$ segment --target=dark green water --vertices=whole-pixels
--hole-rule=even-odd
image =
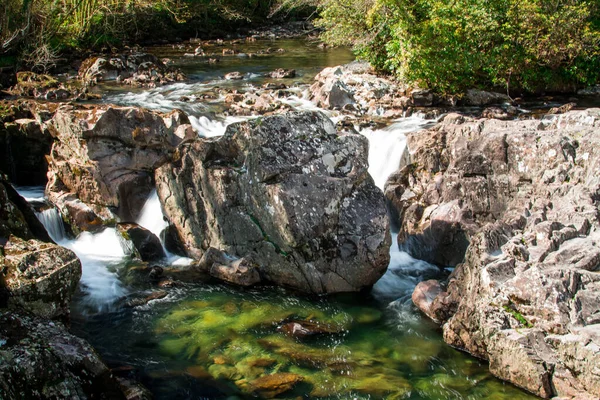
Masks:
[[[277,398],[372,399],[522,399],[530,397],[519,390],[492,377],[483,363],[445,345],[437,326],[423,318],[405,301],[387,303],[379,301],[370,294],[358,294],[326,299],[309,299],[298,297],[276,288],[240,290],[220,285],[201,285],[173,290],[167,298],[137,308],[106,314],[76,318],[74,324],[75,332],[89,339],[111,366],[133,366],[143,383],[160,399],[215,398],[243,398],[263,395],[252,383],[265,374],[295,374],[303,380]],[[281,327],[291,321],[310,321],[330,332],[312,337],[297,338],[283,332]]]

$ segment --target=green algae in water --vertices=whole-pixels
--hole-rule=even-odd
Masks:
[[[205,372],[208,378],[218,382],[226,382],[231,391],[240,396],[258,396],[253,383],[265,376],[277,374],[297,376],[301,382],[279,394],[276,398],[292,398],[303,397],[329,399],[490,399],[523,399],[532,397],[509,385],[501,383],[490,375],[485,365],[443,344],[439,333],[423,326],[417,315],[401,326],[394,320],[397,310],[384,308],[374,303],[371,307],[333,300],[310,300],[292,296],[280,291],[237,291],[228,289],[204,291],[200,289],[188,294],[185,299],[161,310],[152,321],[160,354],[174,363]],[[308,321],[336,328],[333,333],[297,338],[282,332],[280,327],[290,321]]]

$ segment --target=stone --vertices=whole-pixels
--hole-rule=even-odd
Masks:
[[[269,73],[268,76],[275,79],[279,79],[292,78],[296,77],[296,70],[294,69],[285,69],[279,68]]]
[[[47,243],[34,239],[26,241],[12,235],[4,246],[1,278],[5,289],[8,293],[8,307],[23,308],[38,316],[49,319],[63,318],[67,320],[70,312],[70,300],[77,287],[82,272],[80,261],[72,251],[51,243]]]
[[[273,398],[292,389],[295,385],[303,380],[302,376],[291,373],[278,373],[270,375],[266,375],[251,382],[251,386],[257,394],[264,398]]]
[[[427,89],[414,89],[411,93],[412,104],[417,107],[428,107],[433,105],[434,100],[434,96],[432,91]]]
[[[551,108],[548,112],[548,114],[563,114],[571,110],[578,105],[574,102],[570,102],[563,105],[559,107],[555,107]]]
[[[164,259],[166,256],[159,238],[151,232],[138,224],[132,223],[118,223],[117,228],[121,235],[132,243],[136,253],[142,261],[152,262]]]
[[[416,307],[434,321],[439,323],[437,317],[432,310],[432,304],[434,300],[442,291],[440,283],[436,280],[429,280],[427,281],[419,282],[415,288],[412,295],[412,300]]]
[[[545,117],[541,120],[506,121],[469,118],[452,113],[434,128],[408,135],[408,152],[406,164],[390,181],[386,190],[390,204],[399,205],[398,215],[413,218],[400,220],[403,232],[418,233],[428,228],[437,210],[446,207],[446,212],[466,233],[469,243],[462,262],[457,265],[448,279],[447,288],[430,281],[418,285],[413,296],[415,303],[428,315],[442,324],[445,342],[488,361],[493,374],[543,398],[583,399],[600,397],[600,369],[591,366],[600,364],[600,224],[600,178],[597,173],[600,167],[600,109],[589,109]],[[418,207],[420,212],[409,212]]]
[[[35,398],[94,398],[108,400],[127,399],[120,384],[112,375],[93,348],[85,341],[70,334],[62,324],[35,317],[22,312],[15,312],[0,309],[0,398],[6,399]]]
[[[231,72],[226,74],[224,77],[227,80],[240,80],[244,79],[244,74],[236,71],[235,72]]]
[[[214,264],[210,269],[210,275],[226,282],[245,287],[256,285],[261,281],[260,274],[255,266],[245,259],[239,259],[227,265]]]
[[[277,330],[287,335],[288,336],[301,339],[315,336],[337,334],[344,332],[343,327],[321,322],[308,320],[296,320],[287,322],[279,326]]]
[[[157,190],[167,218],[174,227],[189,257],[200,260],[212,247],[235,258],[246,258],[257,266],[261,280],[296,289],[308,293],[326,293],[356,291],[374,284],[386,270],[389,259],[390,232],[383,196],[367,172],[368,143],[365,138],[355,133],[337,133],[334,124],[320,112],[304,112],[268,117],[229,126],[224,136],[210,139],[200,139],[180,145],[180,159],[156,169]],[[213,263],[207,263],[203,268],[211,268]]]
[[[173,154],[177,145],[190,138],[189,132],[181,133],[180,129],[192,128],[184,112],[176,110],[167,115],[131,107],[99,106],[95,107],[62,105],[47,125],[55,140],[48,160],[49,164],[47,192],[48,196],[59,208],[62,214],[81,230],[88,230],[89,223],[100,225],[110,222],[116,216],[122,220],[134,221],[154,186],[153,179],[154,169],[168,161]],[[69,212],[75,209],[82,215],[81,220]],[[61,206],[66,203],[71,204],[71,209]]]
[[[144,53],[134,52],[133,53],[116,55],[109,57],[91,57],[83,61],[79,69],[79,77],[85,85],[91,86],[103,81],[114,81],[135,86],[151,86],[151,85],[172,83],[186,79],[185,75],[180,71],[170,66],[165,65],[160,59],[153,55]],[[150,75],[154,79],[148,79]]]
[[[45,242],[52,242],[48,234],[43,226],[37,218],[33,210],[26,200],[22,198],[12,186],[6,177],[0,171],[0,246],[3,246],[9,239],[11,235],[27,240],[32,239],[38,239]]]
[[[477,89],[469,89],[461,100],[459,104],[463,105],[472,106],[485,106],[497,104],[510,103],[511,99],[507,95],[499,93],[494,92],[490,92]]]

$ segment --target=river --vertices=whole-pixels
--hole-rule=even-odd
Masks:
[[[301,381],[277,398],[371,399],[525,399],[531,396],[491,376],[486,364],[444,344],[439,327],[419,314],[411,302],[411,291],[419,281],[442,276],[448,272],[399,251],[394,237],[388,271],[370,292],[317,298],[302,297],[276,287],[241,289],[222,284],[200,283],[161,289],[161,298],[140,305],[126,307],[127,300],[159,292],[149,281],[138,279],[140,264],[131,258],[116,231],[111,227],[98,234],[83,233],[77,238],[67,237],[56,210],[50,209],[37,215],[58,243],[75,251],[84,266],[79,290],[73,302],[72,331],[94,345],[108,365],[120,374],[139,379],[159,399],[239,399],[252,397],[252,381],[266,374],[289,373],[301,377]],[[291,94],[284,100],[297,110],[316,109],[305,97],[308,85],[322,68],[352,61],[353,55],[345,49],[320,49],[315,44],[302,40],[259,41],[238,46],[244,55],[269,47],[284,50],[268,56],[252,57],[241,56],[223,57],[218,64],[209,64],[198,58],[184,56],[191,50],[172,47],[160,47],[151,50],[172,59],[191,79],[186,82],[149,90],[103,85],[104,102],[140,106],[162,111],[180,108],[186,111],[200,136],[222,135],[227,125],[248,118],[225,115],[222,96],[204,102],[203,95],[227,86],[242,91],[254,89],[267,81],[260,75],[276,68],[295,68],[299,77],[291,80]],[[387,121],[383,129],[362,129],[370,144],[369,171],[381,189],[387,177],[396,170],[405,147],[405,133],[429,126],[432,122],[417,116]],[[157,197],[154,193],[147,201],[138,223],[159,235],[166,226]],[[283,334],[285,321],[310,320],[329,332],[300,340]],[[19,188],[22,194],[32,200],[44,197],[39,188]],[[223,80],[223,75],[239,70],[247,79],[236,81]],[[190,262],[185,258],[169,255],[167,263],[176,265]],[[325,112],[335,120],[341,115]],[[255,394],[267,398],[264,391]]]

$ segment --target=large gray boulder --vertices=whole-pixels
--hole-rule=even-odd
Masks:
[[[153,176],[156,168],[169,160],[178,144],[195,136],[186,115],[179,111],[163,114],[137,108],[108,106],[75,108],[69,105],[61,106],[47,125],[55,139],[49,159],[47,194],[50,200],[60,208],[62,213],[80,230],[89,230],[117,217],[123,220],[135,220],[148,195],[154,187]]]
[[[590,109],[539,120],[519,121],[474,120],[451,114],[435,128],[408,136],[409,163],[388,186],[388,199],[413,218],[403,220],[403,232],[409,234],[433,232],[436,236],[428,236],[430,248],[437,248],[433,237],[449,242],[459,229],[470,242],[462,263],[457,266],[446,284],[440,286],[430,282],[421,283],[415,291],[416,303],[430,316],[443,324],[444,338],[447,343],[489,360],[491,372],[543,398],[553,397],[587,399],[600,398],[600,219],[600,109]],[[435,226],[435,220],[453,222]]]
[[[215,248],[234,258],[245,258],[244,266],[256,266],[262,280],[297,289],[309,293],[323,293],[356,291],[374,284],[386,270],[389,260],[390,233],[383,195],[367,172],[368,141],[356,133],[338,134],[333,123],[321,113],[308,112],[276,116],[230,125],[224,136],[216,139],[200,139],[180,145],[177,161],[160,167],[156,172],[157,189],[167,217],[175,228],[190,257],[200,260],[208,249]],[[221,273],[222,269],[211,269]]]

